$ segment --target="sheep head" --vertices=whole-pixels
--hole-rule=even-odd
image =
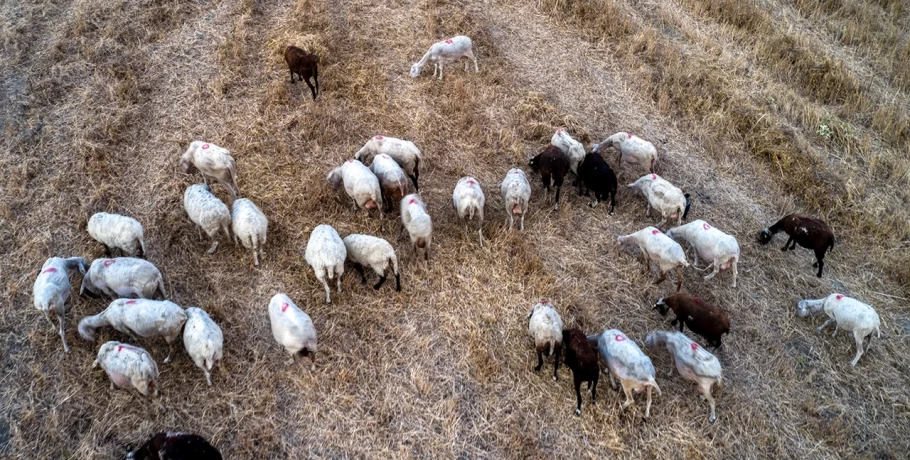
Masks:
[[[667,333],[663,331],[655,331],[647,335],[645,342],[646,347],[653,349],[666,344],[667,340]]]
[[[539,171],[540,169],[540,162],[542,155],[542,153],[531,158],[528,164],[534,171]]]
[[[658,301],[653,304],[653,308],[651,309],[655,309],[659,311],[662,316],[665,316],[668,311],[669,311],[670,307],[665,303],[663,298],[660,298]]]
[[[764,228],[758,235],[758,240],[760,244],[767,244],[773,239],[774,233],[767,228]]]
[[[823,308],[824,303],[824,299],[819,300],[803,300],[798,302],[797,307],[797,313],[799,317],[805,317],[811,314],[821,311]]]
[[[94,284],[91,278],[90,271],[89,271],[84,274],[80,290],[79,295],[82,296],[86,295],[93,298],[100,298],[101,296]]]
[[[415,78],[419,76],[422,70],[423,65],[417,64],[416,63],[411,66],[410,73],[411,78]]]
[[[189,159],[181,158],[179,164],[183,172],[187,174],[192,174],[197,170],[193,162]]]

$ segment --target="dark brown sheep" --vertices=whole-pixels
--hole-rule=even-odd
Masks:
[[[598,152],[588,152],[578,169],[578,175],[577,182],[579,195],[582,195],[583,191],[587,194],[585,187],[590,190],[594,191],[594,200],[591,206],[595,207],[599,201],[605,201],[608,196],[611,198],[611,208],[608,214],[613,215],[615,208],[615,199],[618,185],[616,176],[614,172]]]
[[[289,68],[291,79],[291,84],[295,83],[294,76],[295,72],[299,76],[299,80],[306,82],[312,93],[313,100],[315,100],[318,92],[319,92],[317,56],[297,47],[292,46],[288,46],[285,51],[284,56]],[[310,77],[312,77],[315,83],[315,87],[310,82]]]
[[[599,376],[599,365],[597,352],[582,332],[576,329],[563,330],[563,347],[565,351],[564,363],[573,371],[574,385],[577,398],[577,407],[575,411],[576,415],[581,415],[582,398],[580,391],[581,382],[588,381],[588,388],[591,392],[593,405],[596,398],[596,388]]]
[[[162,460],[166,459],[222,460],[220,452],[200,436],[186,433],[161,432],[156,434],[135,451],[130,450],[126,456],[127,460]]]
[[[722,310],[686,293],[681,292],[658,300],[654,305],[654,309],[658,309],[663,316],[672,308],[676,317],[671,323],[674,327],[678,321],[680,333],[682,332],[684,323],[693,332],[703,337],[715,350],[721,346],[721,336],[730,332],[729,318],[726,313]]]
[[[528,165],[535,171],[539,171],[541,175],[544,186],[548,194],[550,190],[551,178],[556,188],[556,192],[554,209],[558,209],[558,203],[562,184],[567,173],[570,167],[570,162],[566,154],[557,147],[550,145],[541,153],[531,159]]]
[[[818,268],[817,277],[822,277],[824,255],[833,248],[835,240],[833,232],[829,226],[822,220],[798,214],[791,214],[784,217],[772,226],[764,229],[759,235],[759,243],[768,244],[776,233],[784,231],[789,237],[781,251],[794,250],[797,244],[803,247],[814,251],[817,260],[812,266]]]

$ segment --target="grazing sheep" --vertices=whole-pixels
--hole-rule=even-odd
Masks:
[[[387,155],[397,162],[413,182],[416,190],[419,190],[418,180],[419,178],[419,167],[421,159],[421,152],[413,142],[391,137],[387,137],[380,135],[376,135],[366,142],[364,146],[354,154],[354,159],[365,162],[372,156],[383,154]]]
[[[400,201],[409,191],[409,185],[405,173],[395,160],[385,154],[380,154],[375,156],[370,166],[371,171],[374,173],[379,181],[384,203],[386,203],[387,210],[391,210],[392,204]]]
[[[71,271],[77,269],[85,276],[88,267],[84,258],[78,257],[67,258],[53,257],[46,260],[38,274],[33,287],[33,301],[36,308],[43,313],[52,328],[56,328],[51,318],[52,314],[58,319],[59,327],[58,333],[61,338],[65,352],[70,352],[65,337],[64,317],[66,309],[66,303],[72,290],[69,277]]]
[[[798,316],[803,317],[823,311],[828,317],[827,321],[817,328],[820,332],[832,322],[836,323],[832,338],[840,328],[853,333],[857,350],[855,358],[851,362],[851,366],[855,366],[864,352],[863,343],[865,337],[869,336],[871,344],[873,330],[881,338],[880,325],[880,319],[873,307],[850,297],[835,293],[821,299],[812,300],[808,299],[798,302]]]
[[[618,184],[617,178],[614,172],[602,157],[597,153],[591,152],[586,155],[578,170],[578,177],[577,182],[579,195],[581,196],[585,187],[594,191],[594,200],[591,204],[592,207],[596,207],[599,201],[604,201],[609,195],[611,202],[611,208],[609,214],[613,216],[615,208],[615,200],[617,192]]]
[[[229,151],[214,144],[201,141],[193,141],[180,159],[179,163],[185,173],[191,174],[198,169],[202,174],[205,184],[208,184],[207,179],[212,178],[221,184],[231,192],[234,197],[239,196],[239,188],[237,184],[235,162]]]
[[[85,340],[94,341],[96,330],[101,327],[110,326],[122,333],[129,335],[134,342],[139,342],[139,338],[163,337],[168,345],[169,352],[163,363],[170,363],[174,343],[179,336],[187,319],[187,315],[181,307],[174,303],[166,300],[161,301],[142,299],[119,299],[114,301],[101,313],[83,318],[78,325],[79,334]]]
[[[400,292],[401,288],[397,257],[392,246],[384,239],[368,235],[352,234],[343,238],[348,260],[352,262],[356,271],[361,275],[363,284],[367,283],[364,271],[364,266],[371,267],[380,278],[377,284],[372,287],[377,291],[386,280],[385,270],[391,265],[396,281],[396,291]]]
[[[569,169],[578,176],[579,174],[578,168],[585,158],[586,154],[583,145],[568,134],[564,128],[559,128],[554,134],[551,139],[551,145],[560,149],[567,157],[570,163]]]
[[[651,350],[665,345],[670,354],[671,368],[667,375],[672,376],[674,365],[682,377],[697,384],[700,396],[708,401],[710,408],[709,422],[714,423],[716,419],[715,412],[715,402],[711,393],[712,387],[716,384],[719,388],[722,384],[722,369],[719,360],[712,354],[698,345],[680,332],[670,331],[655,331],[648,335],[645,343]]]
[[[343,186],[345,192],[352,200],[356,209],[364,208],[368,210],[373,209],[378,209],[381,219],[383,214],[382,203],[382,190],[378,179],[373,172],[357,159],[350,159],[341,166],[332,170],[327,177],[327,181],[337,190]]]
[[[658,264],[660,277],[653,284],[658,284],[666,280],[666,272],[675,268],[677,276],[677,293],[680,289],[682,280],[682,268],[689,266],[682,248],[678,243],[653,227],[649,226],[634,233],[618,237],[618,241],[621,245],[626,242],[634,242],[639,248],[643,254],[645,266],[650,276],[651,270],[650,262],[653,258]]]
[[[540,172],[547,198],[550,190],[551,178],[556,188],[556,192],[554,209],[558,210],[558,205],[561,188],[565,176],[569,169],[569,158],[558,148],[551,145],[547,147],[544,151],[531,159],[528,165],[535,171]]]
[[[91,237],[104,245],[107,255],[111,255],[111,249],[116,248],[120,250],[122,255],[136,256],[143,257],[146,251],[143,235],[143,227],[138,221],[130,217],[121,215],[101,212],[92,215],[88,222],[87,230]]]
[[[305,259],[313,270],[316,277],[324,285],[326,296],[326,303],[331,303],[330,290],[326,277],[331,281],[337,274],[337,291],[341,293],[341,283],[344,270],[344,265],[347,255],[345,244],[335,229],[329,225],[321,224],[314,228],[310,235],[305,251]]]
[[[207,254],[215,254],[219,243],[216,238],[218,231],[223,230],[230,241],[231,236],[229,230],[231,222],[231,215],[229,209],[221,200],[211,193],[211,188],[204,184],[196,184],[187,188],[184,195],[184,208],[190,220],[197,225],[200,241],[202,237],[200,229],[204,230],[213,243]]]
[[[469,176],[459,179],[453,192],[453,204],[459,217],[464,221],[467,219],[473,220],[476,213],[478,222],[478,231],[481,249],[483,246],[483,240],[482,229],[484,212],[485,196],[480,184],[476,178]]]
[[[163,460],[170,459],[177,460],[182,459],[191,460],[223,460],[220,452],[203,438],[194,434],[175,432],[161,432],[156,434],[135,451],[129,450],[125,460]]]
[[[109,341],[102,345],[98,352],[96,360],[92,363],[92,369],[100,365],[111,379],[111,391],[116,387],[123,388],[135,388],[141,395],[151,398],[159,395],[156,383],[159,373],[155,362],[147,351],[138,347],[115,341]]]
[[[304,312],[285,294],[279,293],[272,297],[269,304],[269,314],[273,336],[279,345],[283,346],[291,357],[288,361],[288,365],[293,364],[295,356],[299,353],[305,356],[309,355],[312,362],[310,370],[315,370],[315,355],[317,351],[317,335],[311,318]]]
[[[232,210],[231,221],[235,244],[239,241],[248,249],[253,250],[254,266],[259,267],[259,258],[262,254],[262,246],[266,243],[268,228],[268,220],[261,210],[249,199],[244,198],[235,200],[232,206]]]
[[[479,72],[476,59],[472,50],[472,42],[470,38],[466,36],[456,36],[449,39],[435,43],[430,48],[420,61],[412,65],[410,72],[410,77],[417,78],[428,61],[433,61],[434,65],[434,78],[438,74],[438,78],[442,80],[443,65],[447,63],[453,63],[465,56],[473,62],[475,67],[475,72]],[[465,71],[468,71],[469,65],[467,61],[465,63]]]
[[[110,259],[100,258],[93,261],[89,269],[84,275],[79,295],[88,295],[92,297],[107,296],[113,299],[124,298],[165,299],[166,293],[162,276],[158,269],[152,263],[142,259],[132,258],[118,258]]]
[[[596,398],[596,388],[600,372],[597,354],[595,349],[580,330],[576,329],[563,330],[563,340],[565,357],[564,362],[573,372],[574,382],[577,401],[576,415],[581,415],[582,400],[580,389],[581,383],[587,381],[589,391],[591,389],[592,405]]]
[[[198,368],[204,372],[208,386],[212,386],[210,374],[215,364],[221,361],[223,357],[223,334],[221,329],[210,317],[205,311],[197,307],[190,307],[185,310],[187,318],[183,334],[183,340],[186,351]]]
[[[705,281],[711,279],[722,270],[731,269],[733,276],[733,282],[732,287],[736,288],[737,270],[737,265],[740,255],[740,251],[738,243],[734,237],[715,228],[703,220],[696,220],[690,223],[670,229],[665,235],[674,239],[682,238],[695,248],[693,265],[697,266],[699,256],[712,263],[707,268],[713,267],[713,271],[704,277]]]
[[[690,208],[690,195],[676,187],[656,174],[650,174],[640,178],[633,183],[626,186],[644,195],[648,202],[645,215],[649,217],[652,206],[661,213],[663,220],[655,226],[659,227],[673,218],[677,220],[677,226],[681,224],[686,218]]]
[[[543,353],[547,352],[547,356],[554,356],[554,366],[553,379],[558,381],[558,373],[559,355],[562,348],[563,338],[563,323],[554,306],[547,299],[543,299],[538,303],[534,305],[527,316],[528,322],[529,334],[534,341],[538,359],[538,363],[534,370],[539,371],[543,364]]]
[[[817,260],[812,266],[818,268],[817,277],[822,277],[825,253],[833,249],[835,241],[833,230],[822,220],[807,216],[795,214],[791,214],[786,216],[769,228],[763,229],[759,236],[760,244],[767,244],[772,240],[774,235],[780,231],[784,231],[789,237],[781,251],[794,250],[797,244],[803,247],[814,251]]]
[[[406,228],[410,237],[415,256],[418,256],[418,248],[424,249],[424,260],[428,260],[432,237],[432,221],[427,211],[425,204],[417,194],[411,194],[404,197],[400,203],[402,227],[398,237],[401,238],[402,233]]]
[[[286,62],[289,68],[291,83],[295,84],[294,73],[298,75],[300,81],[304,81],[311,90],[313,100],[315,101],[319,91],[318,74],[318,57],[315,55],[294,46],[288,46],[285,51],[284,56]],[[311,76],[314,79],[315,87],[310,81]]]
[[[664,317],[671,308],[676,316],[670,325],[679,324],[679,331],[682,332],[684,324],[693,332],[703,337],[710,346],[715,350],[722,345],[721,339],[723,334],[729,333],[730,325],[727,313],[718,307],[709,304],[700,299],[685,293],[677,293],[659,300],[653,305]]]
[[[531,187],[524,172],[520,169],[514,168],[509,170],[501,185],[501,192],[505,208],[509,218],[509,230],[512,229],[515,215],[520,215],[520,230],[523,231],[524,218],[528,211],[531,193]]]
[[[597,153],[602,149],[611,146],[617,149],[620,161],[632,165],[641,165],[647,168],[650,173],[654,173],[654,165],[657,159],[657,150],[653,144],[629,133],[623,132],[618,132],[608,138],[601,143],[592,145],[592,150]]]
[[[620,380],[626,400],[622,405],[623,410],[634,403],[633,392],[637,393],[646,389],[647,393],[647,403],[644,418],[650,418],[650,408],[652,401],[652,388],[657,391],[657,395],[661,396],[661,391],[655,380],[655,370],[651,361],[633,341],[620,331],[615,329],[611,329],[586,337],[589,342],[596,343],[599,353],[608,366],[611,386],[615,391],[617,387],[614,377]]]

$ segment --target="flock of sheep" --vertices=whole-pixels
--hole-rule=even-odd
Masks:
[[[593,207],[609,198],[614,213],[618,179],[600,153],[610,147],[616,148],[619,163],[628,168],[644,168],[649,172],[626,187],[646,197],[646,217],[653,207],[663,219],[657,224],[618,238],[618,243],[638,245],[649,273],[652,261],[657,263],[660,284],[668,272],[676,270],[677,292],[653,304],[662,315],[673,309],[680,332],[654,331],[644,341],[649,349],[665,347],[681,377],[696,382],[700,392],[710,405],[710,422],[716,420],[711,388],[723,382],[719,359],[682,333],[684,324],[716,350],[731,326],[726,311],[680,291],[683,269],[697,264],[700,256],[713,269],[704,279],[714,278],[720,271],[730,271],[735,289],[740,250],[736,239],[700,219],[683,225],[690,208],[690,196],[654,172],[658,152],[652,143],[622,131],[591,147],[589,152],[563,129],[555,131],[549,147],[530,160],[529,167],[540,174],[549,201],[550,186],[555,186],[554,209],[558,209],[561,188],[568,173],[575,174],[579,195],[594,191]],[[68,353],[63,314],[71,291],[69,274],[77,270],[83,275],[80,295],[105,296],[114,300],[103,312],[83,318],[78,325],[79,336],[93,342],[98,328],[109,326],[138,342],[140,338],[163,337],[170,348],[164,363],[169,363],[181,333],[186,351],[212,386],[210,372],[223,356],[223,335],[219,326],[200,307],[183,308],[169,301],[159,269],[142,258],[146,252],[142,225],[132,217],[98,212],[88,220],[87,232],[109,252],[117,248],[124,257],[95,259],[90,265],[81,257],[47,259],[34,283],[34,304],[58,332]],[[376,210],[380,219],[397,205],[402,224],[399,238],[407,230],[415,256],[421,251],[426,264],[433,236],[432,220],[418,191],[421,152],[413,142],[377,135],[326,177],[328,185],[357,209]],[[587,381],[594,400],[602,362],[606,363],[613,389],[618,378],[626,397],[623,409],[634,403],[633,392],[647,391],[646,418],[650,415],[652,389],[660,394],[651,360],[627,334],[612,328],[591,336],[576,329],[565,329],[554,304],[542,299],[528,314],[529,332],[535,343],[540,370],[544,355],[555,355],[553,379],[557,379],[559,356],[564,350],[564,363],[573,370],[577,400],[576,413],[581,414],[580,384]],[[184,193],[184,208],[190,220],[211,239],[210,255],[218,250],[220,231],[252,251],[254,266],[259,266],[268,231],[268,218],[253,201],[240,197],[235,161],[228,150],[209,142],[193,141],[178,162],[185,174],[202,173],[204,183],[189,186]],[[352,265],[366,284],[366,267],[379,275],[374,290],[382,286],[391,267],[396,291],[402,290],[396,251],[388,241],[371,235],[352,234],[342,238],[332,226],[322,224],[311,230],[304,257],[325,289],[326,303],[331,303],[330,282],[334,280],[339,293],[346,262]],[[110,341],[100,346],[93,366],[101,365],[111,380],[111,387],[133,388],[148,398],[157,395],[158,366],[148,351],[132,344]],[[273,336],[291,357],[309,355],[315,369],[317,337],[312,319],[282,292],[269,301],[268,310]],[[863,338],[879,328],[879,317],[871,306],[838,293],[824,299],[799,301],[799,317],[823,310],[830,318],[819,330],[834,321],[837,328],[854,332],[857,354],[850,365],[855,365],[863,352]],[[796,244],[815,250],[819,277],[822,272],[824,255],[834,244],[834,235],[824,221],[791,214],[759,234],[759,242],[768,243],[781,230],[790,236],[783,250],[794,249]],[[532,189],[524,170],[515,167],[506,173],[499,187],[511,231],[516,220],[523,231]],[[476,177],[460,177],[452,193],[453,206],[462,220],[477,220],[479,243],[482,248],[485,193]],[[434,76],[442,77],[443,65],[465,57],[476,63],[469,37],[459,36],[434,44],[409,73],[416,78],[426,63],[434,62]],[[305,78],[315,98],[319,88],[308,81],[318,75],[315,56],[290,46],[285,54],[291,74]],[[158,433],[159,445],[206,442],[177,433]],[[212,192],[209,181],[221,184],[234,198],[231,209]],[[687,241],[695,251],[692,265],[677,240]],[[677,224],[665,233],[657,228],[669,223]]]

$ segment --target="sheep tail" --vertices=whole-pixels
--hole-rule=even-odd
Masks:
[[[164,284],[163,279],[160,275],[157,279],[157,290],[161,295],[162,300],[167,298]]]
[[[826,251],[830,253],[833,249],[835,243],[835,239],[833,237]]]
[[[145,246],[144,241],[141,237],[139,240],[140,249],[141,251],[141,255],[144,256],[146,255],[146,248]]]
[[[550,345],[548,356],[553,356],[556,342],[554,341],[550,341],[549,345]]]

